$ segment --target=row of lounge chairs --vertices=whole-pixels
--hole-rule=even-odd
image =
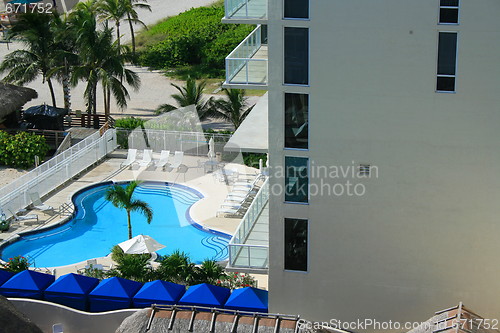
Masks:
[[[38,214],[33,213],[21,215],[17,212],[14,211],[9,208],[4,207],[11,215],[14,221],[15,222],[34,221],[31,223],[39,223],[39,218]],[[53,207],[42,202],[38,193],[39,192],[28,193],[32,202],[32,208],[38,210],[45,212],[54,211]],[[5,221],[6,215],[2,208],[0,208],[0,217]]]
[[[239,217],[243,216],[251,203],[254,197],[258,191],[258,184],[261,179],[261,175],[259,175],[253,180],[247,180],[245,179],[237,181],[233,184],[232,190],[227,195],[225,200],[221,206],[221,208],[216,212],[216,216],[235,216]]]
[[[121,164],[122,167],[131,167],[137,163],[140,167],[148,167],[152,165],[156,168],[161,168],[163,171],[168,166],[169,168],[176,169],[181,165],[183,160],[184,154],[182,151],[175,151],[172,162],[170,163],[170,150],[162,150],[160,154],[160,158],[157,160],[153,160],[153,150],[149,149],[144,149],[142,157],[142,160],[138,160],[137,153],[137,149],[129,149],[128,152],[127,159],[123,162]]]

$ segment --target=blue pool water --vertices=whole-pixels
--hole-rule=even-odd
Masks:
[[[22,236],[19,240],[2,249],[1,258],[7,260],[17,255],[29,257],[37,267],[52,267],[73,264],[87,259],[106,256],[113,246],[128,239],[128,233],[126,211],[115,207],[103,198],[111,183],[107,182],[85,189],[74,195],[73,199],[76,209],[74,216],[69,222],[51,229]],[[199,263],[206,259],[222,260],[228,258],[227,247],[230,235],[203,230],[190,219],[189,214],[189,207],[203,197],[193,189],[180,185],[156,182],[146,182],[135,189],[134,197],[147,202],[153,210],[154,215],[151,224],[147,224],[145,217],[139,213],[132,213],[132,226],[133,236],[141,234],[148,235],[167,247],[157,252],[163,256],[178,249],[189,254],[193,262]]]

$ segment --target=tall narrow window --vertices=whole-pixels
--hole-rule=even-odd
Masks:
[[[451,92],[455,91],[456,70],[457,50],[457,32],[439,32],[438,56],[437,77],[437,85],[436,90],[439,91]]]
[[[440,0],[440,4],[439,23],[442,24],[458,24],[459,10],[459,0]]]
[[[308,261],[308,220],[285,218],[285,224],[284,267],[286,270],[307,271]]]
[[[309,70],[309,39],[308,28],[285,27],[284,34],[284,80],[285,84],[291,84],[306,85],[308,84]]]
[[[285,148],[308,149],[308,109],[309,99],[307,94],[303,94],[285,93]]]
[[[309,195],[308,172],[308,158],[301,157],[297,157],[285,156],[285,201],[288,202],[303,203],[307,203]]]
[[[309,18],[309,0],[284,0],[284,18],[307,19]]]

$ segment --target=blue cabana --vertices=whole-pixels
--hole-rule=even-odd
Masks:
[[[151,304],[162,304],[169,305],[176,304],[183,295],[186,290],[185,286],[169,282],[157,280],[151,282],[145,283],[143,286],[136,294],[133,298],[133,306],[137,308],[142,308],[151,306]]]
[[[60,277],[45,290],[44,295],[45,300],[64,305],[77,309],[85,311],[88,309],[88,295],[99,283],[99,279],[71,273]]]
[[[120,309],[130,308],[132,304],[132,298],[142,286],[142,283],[116,277],[112,277],[104,280],[91,292],[89,294],[90,312],[99,312]]]
[[[208,307],[213,307],[222,308],[224,305],[230,294],[230,290],[226,288],[203,283],[193,286],[191,286],[180,300],[178,304],[187,305],[194,305]]]
[[[2,285],[8,280],[15,275],[15,273],[1,269],[0,270],[0,286]]]
[[[39,299],[43,299],[43,292],[48,286],[54,282],[55,277],[51,275],[29,270],[25,270],[16,274],[0,287],[0,294],[6,297],[15,297]]]
[[[229,298],[225,304],[225,308],[230,309],[244,311],[266,313],[268,312],[268,291],[251,287],[247,287],[234,290]]]

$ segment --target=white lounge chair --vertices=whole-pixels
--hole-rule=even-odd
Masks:
[[[145,167],[149,166],[152,162],[152,155],[153,151],[150,149],[144,149],[143,153],[143,157],[142,160],[137,162],[138,163],[140,167]]]
[[[176,169],[182,164],[183,156],[184,153],[181,151],[176,151],[174,155],[174,159],[172,164],[169,166],[173,169]]]
[[[121,166],[130,166],[136,161],[137,155],[137,149],[129,149],[128,152],[127,158],[123,163],[122,161]]]
[[[39,218],[37,214],[18,215],[14,212],[12,210],[8,209],[8,210],[12,215],[13,216],[15,221],[17,222],[29,220],[36,220],[38,223]]]
[[[168,165],[168,161],[170,156],[170,151],[168,150],[162,150],[160,155],[160,159],[159,160],[155,162],[155,166],[158,167],[164,168],[167,163]]]
[[[232,207],[222,208],[216,212],[216,216],[225,215],[229,215],[242,216],[244,213],[245,209],[241,206],[236,206]]]
[[[39,192],[33,192],[29,194],[32,202],[33,207],[38,210],[45,211],[53,211],[54,209],[52,206],[45,204],[42,202],[38,193]]]

